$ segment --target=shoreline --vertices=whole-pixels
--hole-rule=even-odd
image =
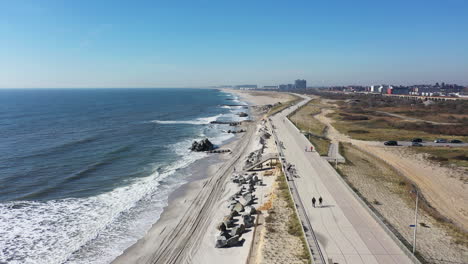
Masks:
[[[256,137],[255,133],[258,121],[262,117],[253,109],[249,109],[251,122],[243,125],[246,130],[245,133],[235,135],[219,148],[230,148],[234,151],[226,154],[214,154],[197,161],[185,169],[193,171],[187,182],[175,190],[169,195],[167,204],[159,218],[151,227],[142,238],[126,249],[110,263],[164,263],[182,259],[186,262],[195,263],[213,263],[221,261],[225,254],[232,254],[237,261],[247,256],[248,250],[242,247],[237,248],[229,253],[223,250],[214,252],[215,224],[225,210],[223,205],[227,194],[232,191],[232,186],[228,185],[230,176],[234,169],[242,163],[244,157],[248,154],[252,139]],[[268,99],[272,101],[270,97],[264,95],[262,100],[255,100],[238,91],[224,90],[222,91],[233,94],[240,100],[247,103],[250,107],[262,104]]]
[[[134,256],[134,252],[140,252],[140,249],[145,242],[147,237],[159,234],[167,228],[171,228],[176,222],[180,221],[184,211],[186,211],[190,205],[190,202],[194,200],[196,196],[201,190],[205,181],[214,175],[215,168],[225,163],[227,158],[222,156],[230,155],[228,154],[214,154],[204,157],[185,168],[181,171],[186,171],[191,174],[186,180],[188,181],[175,189],[167,198],[167,203],[159,217],[151,226],[147,231],[144,236],[140,238],[134,243],[121,252],[111,263],[120,263],[139,262],[138,257],[133,258]],[[230,148],[236,145],[244,137],[246,133],[240,134],[233,134],[234,136],[218,146],[220,149],[225,148]],[[251,102],[244,101],[247,105],[251,106]],[[223,91],[232,94],[230,91]],[[241,101],[243,100],[238,96]]]
[[[159,257],[154,250],[158,247],[163,248],[163,244],[172,236],[171,232],[177,231],[179,225],[184,222],[183,218],[190,217],[190,210],[197,209],[199,196],[203,194],[209,182],[213,181],[217,181],[218,176],[219,167],[227,167],[228,170],[234,167],[227,164],[231,154],[213,154],[214,156],[204,158],[200,160],[188,167],[198,167],[198,175],[195,171],[192,180],[176,189],[168,198],[168,204],[163,210],[160,217],[152,226],[144,236],[131,246],[124,250],[121,255],[114,259],[111,263],[145,263],[158,262],[153,259]],[[247,139],[246,133],[240,136],[235,136],[233,140],[229,143],[221,145],[227,147],[236,146]],[[208,169],[203,165],[209,164]]]

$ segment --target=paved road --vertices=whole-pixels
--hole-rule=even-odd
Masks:
[[[306,213],[313,227],[326,260],[333,259],[333,263],[346,264],[363,263],[386,263],[403,264],[412,262],[363,206],[353,195],[330,164],[322,158],[315,152],[304,152],[305,146],[311,146],[308,141],[285,116],[304,103],[303,102],[272,117],[272,123],[276,128],[278,139],[284,143],[284,153],[286,161],[295,165],[299,178],[294,178],[299,195],[304,205]],[[311,202],[312,197],[317,198],[321,196],[324,200],[323,207],[314,209]]]
[[[420,143],[424,146],[428,146],[443,147],[468,147],[468,143],[444,143],[426,142],[425,142]],[[412,144],[412,142],[406,141],[398,141],[398,145],[401,146],[411,146]],[[380,143],[384,146],[383,142]]]

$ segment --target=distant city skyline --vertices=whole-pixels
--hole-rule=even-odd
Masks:
[[[141,1],[137,3],[128,1],[62,1],[54,0],[34,1],[0,1],[0,88],[121,88],[144,87],[204,87],[228,84],[256,84],[260,87],[292,83],[298,79],[307,79],[307,86],[362,85],[384,84],[403,85],[445,83],[468,85],[468,2],[461,0],[440,1],[436,0],[394,1],[279,1],[209,1],[199,2],[189,1],[167,2]]]

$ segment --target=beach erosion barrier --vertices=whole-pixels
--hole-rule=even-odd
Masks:
[[[207,153],[226,153],[231,152],[231,149],[213,149],[215,150],[207,151]]]
[[[245,241],[241,236],[250,228],[255,228],[258,218],[255,216],[258,212],[254,205],[258,199],[255,194],[258,186],[264,186],[263,182],[258,176],[257,172],[250,172],[244,169],[244,170],[238,173],[234,172],[230,180],[239,187],[238,191],[229,197],[228,202],[228,207],[230,211],[229,215],[224,216],[221,222],[217,226],[219,233],[216,238],[215,245],[216,248],[224,248],[242,245]],[[249,167],[255,161],[260,160],[266,145],[266,139],[272,136],[265,131],[266,127],[264,127],[259,129],[260,134],[259,141],[261,147],[257,150],[250,152],[246,159],[244,168]]]
[[[231,176],[231,181],[238,184],[239,190],[228,199],[228,207],[231,211],[228,215],[224,216],[223,220],[217,227],[219,231],[219,235],[216,237],[215,246],[217,248],[222,248],[242,245],[244,241],[241,237],[250,228],[254,227],[256,218],[257,210],[253,205],[257,199],[255,195],[256,185],[261,185],[264,183],[258,178],[257,173],[243,173],[239,174],[235,173]]]

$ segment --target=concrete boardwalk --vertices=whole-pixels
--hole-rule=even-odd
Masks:
[[[315,152],[304,152],[305,146],[310,146],[310,142],[306,139],[286,117],[291,112],[297,107],[305,103],[304,101],[298,105],[284,111],[272,117],[272,123],[276,128],[277,139],[284,143],[284,154],[287,162],[295,165],[299,178],[294,178],[298,193],[304,205],[307,216],[313,227],[321,249],[327,261],[332,259],[331,263],[347,264],[362,263],[392,263],[396,264],[413,263],[405,253],[377,222],[354,196],[331,165]],[[313,196],[317,199],[321,196],[324,202],[321,208],[313,208],[311,201]]]

